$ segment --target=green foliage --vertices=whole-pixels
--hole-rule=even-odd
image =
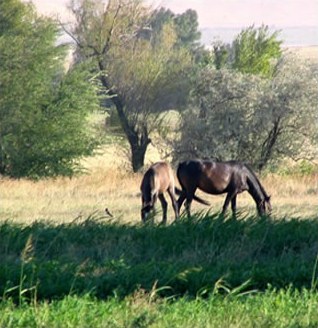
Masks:
[[[284,176],[309,176],[313,175],[318,172],[318,165],[305,160],[301,160],[300,162],[295,164],[296,165],[291,165],[287,163],[279,168],[280,169],[275,168],[278,174]]]
[[[282,57],[281,43],[283,42],[278,40],[278,36],[279,32],[269,33],[269,27],[263,25],[258,28],[254,28],[254,26],[249,27],[241,32],[236,38],[233,43],[234,58],[232,66],[239,71],[244,73],[259,74],[265,77],[269,77],[273,76],[275,66],[272,60]]]
[[[195,10],[189,9],[182,14],[176,15],[175,20],[176,31],[179,39],[180,45],[185,46],[191,49],[195,50],[198,46],[199,41],[201,36],[201,34],[198,28],[199,27],[198,20],[198,16]]]
[[[124,100],[125,106],[125,113],[131,125],[140,130],[145,125],[150,133],[157,128],[160,123],[160,114],[166,110],[179,106],[185,102],[186,97],[186,93],[189,89],[189,83],[187,83],[187,74],[191,66],[191,60],[187,51],[182,49],[174,49],[176,37],[173,27],[165,24],[159,36],[161,42],[153,45],[149,42],[144,40],[137,40],[129,46],[126,45],[124,52],[115,54],[118,59],[108,67],[108,72],[121,95]]]
[[[183,113],[183,120],[180,137],[175,142],[175,159],[194,157],[213,157],[223,160],[236,159],[249,162],[257,169],[261,170],[269,165],[276,165],[283,159],[314,159],[317,153],[317,104],[316,99],[317,87],[317,80],[308,66],[296,59],[287,55],[280,62],[276,69],[276,74],[270,79],[264,79],[259,76],[245,74],[226,69],[203,68],[198,78],[192,95],[193,106]]]
[[[273,76],[275,72],[277,62],[281,58],[283,53],[281,47],[282,42],[279,38],[279,31],[275,31],[271,34],[268,26],[264,25],[257,28],[253,26],[244,29],[239,33],[231,44],[225,44],[221,41],[215,42],[209,58],[205,57],[205,64],[209,65],[213,64],[217,69],[224,68],[230,68],[246,74],[254,74],[269,78]]]
[[[151,30],[151,38],[156,38],[156,35],[160,34],[165,24],[173,24],[176,34],[176,45],[180,47],[185,47],[195,52],[199,46],[199,42],[201,34],[198,28],[198,16],[195,10],[189,9],[181,14],[175,14],[170,10],[162,7],[159,9],[154,11],[150,21]]]
[[[230,67],[229,62],[229,58],[231,50],[230,46],[218,41],[213,44],[213,52],[206,59],[206,65],[213,63],[216,69],[219,69],[224,68],[228,66]]]
[[[131,154],[131,162],[133,171],[137,171],[143,166],[146,150],[151,141],[150,134],[160,127],[161,123],[162,112],[179,106],[186,101],[190,85],[188,78],[192,68],[192,59],[188,49],[184,47],[177,47],[178,36],[173,23],[170,22],[163,24],[160,16],[154,24],[160,26],[152,38],[149,26],[153,13],[149,10],[144,1],[109,1],[106,7],[99,1],[84,0],[86,1],[73,1],[71,6],[76,22],[72,34],[78,45],[77,53],[81,59],[90,61],[94,66],[95,71],[100,73],[104,91],[109,93],[116,109],[121,125],[129,143]]]
[[[67,50],[66,46],[56,44],[59,33],[58,25],[49,18],[41,18],[37,16],[32,6],[13,0],[1,2],[0,13],[0,58],[1,62],[0,73],[0,173],[6,175],[17,177],[25,176],[34,177],[62,175],[72,175],[77,167],[77,159],[84,155],[91,154],[95,144],[92,137],[88,133],[86,118],[91,110],[95,109],[98,105],[98,100],[96,96],[96,89],[92,84],[82,67],[65,73],[64,63],[66,58]]]

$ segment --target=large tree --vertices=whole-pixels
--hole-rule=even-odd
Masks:
[[[150,135],[153,130],[159,127],[162,117],[161,112],[170,108],[175,107],[186,98],[187,90],[187,73],[190,67],[191,59],[186,49],[175,46],[177,39],[173,24],[164,24],[159,33],[152,33],[150,23],[154,13],[141,0],[116,0],[110,1],[74,0],[69,4],[75,18],[75,26],[71,31],[66,29],[75,41],[77,46],[77,55],[80,60],[90,61],[92,65],[92,71],[98,73],[105,90],[110,96],[115,107],[123,130],[130,145],[132,169],[136,172],[144,165],[145,154],[148,146],[151,141]]]
[[[318,111],[316,98],[318,86],[316,77],[307,65],[292,57],[286,56],[277,65],[275,75],[270,79],[266,79],[257,75],[245,74],[226,69],[217,69],[210,68],[202,71],[193,94],[193,106],[184,113],[180,137],[175,144],[175,158],[202,157],[213,157],[224,160],[235,159],[247,161],[260,171],[268,165],[278,163],[282,159],[288,158],[297,159],[313,159],[317,154],[317,133]]]
[[[88,80],[88,76],[81,67],[71,70],[66,75],[64,66],[67,52],[67,47],[56,44],[60,33],[58,24],[49,18],[39,17],[31,4],[25,4],[18,0],[0,1],[0,154],[0,174],[17,177],[26,176],[36,177],[45,176],[54,176],[59,174],[72,175],[78,168],[78,160],[81,156],[91,154],[95,144],[94,139],[89,132],[87,126],[87,118],[89,111],[99,106],[95,88]]]

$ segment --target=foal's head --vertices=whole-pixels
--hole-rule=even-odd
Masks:
[[[142,199],[141,218],[144,223],[149,219],[152,217],[154,208],[157,198],[156,196],[153,196],[149,199],[143,195],[142,198]]]
[[[144,205],[143,206],[141,210],[141,218],[144,223],[146,222],[149,217],[150,212],[152,211],[154,207],[153,204],[149,203],[148,203]]]

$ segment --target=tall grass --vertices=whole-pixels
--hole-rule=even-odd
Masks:
[[[267,218],[246,217],[239,220],[231,219],[225,220],[221,217],[208,215],[189,219],[184,218],[169,226],[131,225],[110,222],[106,223],[93,216],[83,221],[58,225],[38,222],[27,226],[10,222],[3,223],[0,227],[0,256],[2,264],[0,270],[0,294],[19,299],[22,289],[24,298],[34,295],[29,291],[36,285],[37,299],[61,298],[70,294],[84,295],[88,293],[102,299],[115,295],[124,297],[133,293],[141,288],[150,293],[154,285],[162,289],[160,293],[166,297],[188,295],[193,297],[212,294],[217,288],[224,293],[247,282],[245,289],[263,291],[270,285],[276,288],[286,288],[290,286],[309,289],[315,286],[315,265],[318,252],[318,220],[289,218],[274,220]],[[18,290],[13,288],[20,285]]]
[[[0,224],[0,296],[0,327],[89,327],[230,327],[284,327],[289,326],[314,327],[318,322],[317,264],[318,244],[318,218],[302,219],[288,217],[279,219],[261,218],[251,216],[228,220],[215,215],[197,215],[189,219],[183,218],[169,226],[133,224],[125,224],[93,215],[85,219],[79,218],[69,223],[58,224],[46,222],[36,222],[24,224],[7,221]]]
[[[225,298],[218,295],[213,295],[206,299],[188,299],[186,296],[175,301],[155,300],[150,302],[141,291],[122,300],[115,298],[105,301],[101,301],[88,295],[82,297],[74,296],[69,296],[61,300],[55,300],[50,303],[42,303],[35,307],[25,305],[18,308],[8,300],[0,304],[0,326],[8,328],[31,327],[74,327],[78,328],[85,327],[147,327],[158,328],[183,327],[187,328],[218,327],[242,327],[246,328],[259,327],[279,327],[283,328],[290,327],[318,327],[318,296],[312,292],[304,290],[299,292],[289,290],[283,291],[270,290],[252,296],[234,297]]]

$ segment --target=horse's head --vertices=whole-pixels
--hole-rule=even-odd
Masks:
[[[272,210],[272,208],[270,200],[271,197],[269,196],[265,196],[265,198],[260,201],[257,207],[258,207],[258,211],[260,215],[263,215],[270,214]]]
[[[146,222],[149,217],[150,212],[153,210],[154,206],[150,201],[149,203],[143,204],[141,211],[141,218],[144,223]]]

